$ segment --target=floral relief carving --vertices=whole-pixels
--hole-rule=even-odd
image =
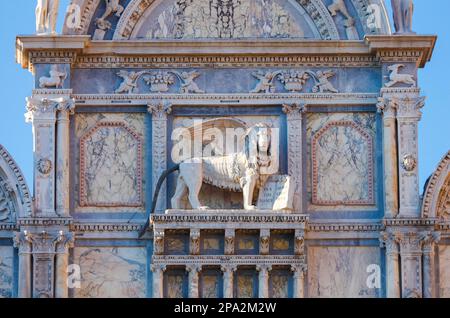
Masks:
[[[184,94],[202,94],[206,92],[199,88],[198,84],[194,81],[202,74],[196,71],[184,71],[180,72],[176,71],[148,71],[146,70],[137,72],[133,71],[121,70],[115,74],[122,79],[122,81],[118,88],[114,92],[117,94],[139,94],[138,83],[139,79],[143,78],[144,83],[149,86],[151,93],[164,93],[168,92],[170,87],[176,82],[176,78],[180,83],[180,89],[179,93]]]
[[[337,93],[339,92],[329,80],[337,74],[333,70],[322,71],[320,70],[316,72],[309,70],[304,71],[294,70],[283,71],[279,70],[278,71],[258,72],[252,73],[252,76],[258,79],[258,83],[251,93],[276,93],[276,85],[275,81],[277,80],[281,82],[286,90],[292,93],[300,92],[304,89],[304,85],[311,79],[315,82],[312,88],[312,93]]]

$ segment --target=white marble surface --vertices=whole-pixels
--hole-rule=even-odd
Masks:
[[[78,146],[82,137],[88,133],[100,122],[119,122],[124,124],[141,138],[142,145],[141,158],[138,158],[138,141],[125,129],[121,127],[101,127],[91,136],[85,140],[85,164],[86,170],[82,176],[85,181],[85,199],[86,203],[81,206],[80,197],[80,184],[79,173],[74,174],[77,186],[75,188],[76,193],[75,197],[78,212],[89,211],[100,212],[104,211],[113,212],[124,212],[124,210],[143,210],[143,193],[145,193],[145,178],[139,179],[138,174],[138,161],[141,160],[143,177],[145,174],[145,139],[145,126],[143,114],[77,114],[76,119],[75,132]],[[77,153],[77,162],[80,162],[80,153]],[[142,184],[142,191],[139,190],[138,184]]]
[[[358,247],[308,247],[308,297],[319,298],[364,298],[377,297],[378,290],[374,289],[369,289],[367,285],[367,280],[370,274],[367,271],[368,265],[375,264],[381,265],[380,250],[376,247]]]
[[[160,12],[158,16],[154,16],[152,23],[146,37],[151,39],[158,38],[182,38],[186,39],[195,38],[244,38],[263,37],[272,38],[303,37],[304,34],[302,30],[297,24],[293,16],[289,13],[285,7],[284,1],[274,0],[269,0],[261,1],[257,0],[239,1],[234,1],[231,8],[225,2],[221,5],[219,1],[213,6],[207,1],[199,0],[186,2],[186,6],[181,6],[176,4],[168,5],[166,9]],[[223,16],[223,22],[221,22],[220,12],[231,15],[229,17]]]
[[[12,298],[13,278],[13,248],[5,246],[0,246],[0,298]]]
[[[202,204],[213,209],[242,209],[242,193],[231,192],[218,189],[218,188],[204,183],[199,195],[199,199]],[[226,131],[221,129],[220,131],[224,134],[223,145],[218,147],[216,146],[215,137],[210,136],[213,132],[211,129],[203,130],[203,137],[204,141],[203,146],[203,150],[205,155],[215,154],[214,149],[221,149],[225,150],[229,147],[226,143]],[[265,123],[274,128],[280,128],[280,118],[276,116],[239,116],[238,119],[244,122],[249,127],[253,126],[259,123]],[[174,129],[179,128],[188,128],[198,124],[201,120],[206,121],[212,119],[209,117],[175,117],[173,123]],[[182,203],[182,208],[190,209],[190,205],[186,198]],[[236,150],[240,148],[243,145],[236,143],[231,147]],[[172,142],[172,147],[179,142],[177,138],[176,140]],[[214,140],[211,142],[211,137]],[[172,152],[173,148],[169,151]]]
[[[74,256],[74,263],[80,265],[81,269],[81,289],[75,289],[75,298],[142,298],[146,297],[146,283],[147,279],[146,260],[146,250],[143,248],[117,248],[81,247],[75,249]]]
[[[371,197],[375,188],[375,179],[370,183],[369,172],[369,165],[372,164],[374,176],[376,172],[374,158],[369,161],[369,154],[370,145],[357,129],[351,126],[333,126],[325,131],[315,144],[316,148],[317,176],[316,196],[317,206],[311,208],[317,208],[322,204],[333,207],[333,209],[347,209],[357,202],[359,210],[363,205],[370,208],[371,204],[365,202],[374,201]],[[352,122],[368,133],[372,140],[373,154],[375,150],[375,145],[373,141],[375,137],[376,129],[375,115],[360,113],[336,113],[332,114],[318,113],[308,113],[307,118],[307,136],[308,146],[307,163],[308,193],[309,201],[312,202],[313,192],[313,173],[312,150],[313,137],[323,128],[330,123],[337,122]],[[369,189],[369,184],[372,184],[373,190]]]
[[[440,283],[439,290],[440,288],[439,296],[445,298],[450,298],[450,265],[449,267],[450,261],[450,246],[439,246],[439,279]]]

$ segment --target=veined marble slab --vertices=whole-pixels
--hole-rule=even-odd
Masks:
[[[146,283],[147,279],[146,262],[147,257],[145,248],[133,248],[123,247],[119,248],[87,247],[75,248],[74,257],[74,264],[80,265],[81,269],[81,289],[75,289],[75,298],[142,298],[146,297]]]
[[[13,253],[14,251],[12,247],[6,246],[0,246],[0,298],[12,298],[13,280]]]
[[[450,266],[449,268],[450,260],[450,246],[448,245],[446,246],[439,246],[439,267],[440,295],[438,296],[445,298],[450,298]]]
[[[307,115],[308,165],[308,197],[311,204],[316,207],[325,206],[334,209],[346,209],[353,206],[373,207],[375,203],[375,192],[376,187],[375,176],[376,170],[374,157],[375,149],[376,123],[375,114],[353,113],[311,113]]]
[[[315,247],[308,247],[308,297],[319,298],[373,298],[377,297],[379,291],[376,289],[370,289],[367,283],[367,281],[372,272],[367,272],[368,267],[373,264],[377,264],[381,267],[381,258],[379,248],[375,247]]]
[[[140,210],[144,213],[145,173],[145,161],[143,160],[145,152],[145,131],[144,114],[77,114],[75,122],[75,133],[80,151],[77,155],[79,173],[74,174],[76,182],[75,193],[76,206],[78,211],[101,212],[105,211],[112,212],[116,211],[121,212],[127,209],[131,211]]]

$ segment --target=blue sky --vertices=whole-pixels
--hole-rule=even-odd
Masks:
[[[450,37],[448,15],[450,11],[450,0],[415,0],[415,9],[414,30],[420,34],[437,34],[439,38],[432,60],[425,69],[420,71],[419,84],[422,89],[422,93],[427,99],[423,118],[420,124],[419,139],[420,163],[420,180],[422,187],[428,177],[434,170],[442,157],[450,148]],[[36,2],[32,0],[15,0],[2,2],[0,25],[1,34],[0,51],[1,74],[0,79],[0,144],[4,145],[17,161],[25,175],[30,188],[32,187],[32,127],[24,122],[25,97],[30,96],[33,85],[32,75],[15,63],[15,37],[19,34],[33,34],[35,27],[34,11]],[[61,0],[61,12],[67,7],[69,0]],[[58,30],[61,30],[62,21],[60,21]],[[61,13],[60,20],[65,16]]]

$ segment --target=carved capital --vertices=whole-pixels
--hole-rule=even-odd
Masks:
[[[259,273],[259,275],[268,275],[271,270],[272,272],[272,266],[268,264],[261,264],[263,265],[258,265],[257,264],[256,269]]]
[[[299,265],[292,265],[291,268],[292,273],[293,271],[294,278],[301,277],[305,276],[304,275],[307,271],[307,264],[301,264]]]
[[[282,108],[283,112],[287,115],[288,121],[291,120],[301,120],[303,115],[307,110],[307,106],[302,104],[284,104]]]
[[[237,266],[235,265],[222,265],[221,267],[221,271],[225,273],[223,274],[232,274],[237,271]]]
[[[378,100],[377,107],[378,113],[381,113],[385,119],[395,119],[396,115],[397,107],[398,103],[396,98],[389,98],[379,97]]]
[[[56,111],[67,111],[71,114],[73,114],[75,107],[75,100],[71,98],[67,97],[56,97],[54,98],[40,97],[35,96],[30,98],[26,98],[26,112],[25,117],[27,122],[32,122],[39,119],[46,120],[54,120],[56,117]]]
[[[31,253],[32,249],[32,238],[31,234],[27,231],[22,231],[24,232],[16,232],[14,238],[14,247],[19,249],[19,253]]]
[[[411,120],[415,120],[420,121],[422,114],[421,110],[425,104],[426,97],[410,97],[408,96],[404,98],[396,98],[395,101],[397,104],[397,115],[398,119]]]
[[[160,274],[164,273],[167,269],[166,265],[156,264],[158,265],[152,264],[150,267],[151,272],[155,274]]]
[[[441,239],[441,234],[440,232],[432,231],[425,231],[425,232],[420,233],[422,246],[425,253],[431,253],[435,244],[438,244]]]
[[[197,264],[190,264],[186,266],[186,271],[189,273],[197,274],[201,272],[202,268],[202,266]]]
[[[169,116],[172,112],[172,105],[168,103],[160,102],[161,103],[149,104],[148,107],[148,112],[153,116],[152,120],[166,120],[168,114]]]
[[[69,249],[74,247],[74,243],[75,239],[73,233],[67,232],[68,233],[64,233],[63,231],[60,231],[60,239],[58,243],[57,244],[57,253],[67,253]]]
[[[401,237],[399,233],[395,232],[394,233],[388,232],[382,232],[379,239],[381,248],[386,248],[387,255],[388,254],[398,254],[399,252],[399,245],[398,245],[401,239]]]
[[[402,255],[421,255],[422,239],[422,233],[418,232],[410,231],[406,231],[404,232],[400,232],[398,235],[400,247],[400,251]]]

